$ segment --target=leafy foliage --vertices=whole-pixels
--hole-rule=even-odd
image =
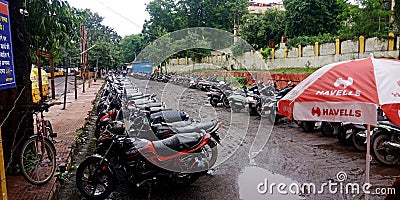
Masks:
[[[284,34],[284,30],[285,26],[284,22],[285,18],[285,14],[284,11],[274,10],[276,9],[272,9],[266,11],[263,15],[259,15],[249,14],[244,15],[242,19],[242,24],[239,33],[241,37],[252,45],[256,49],[261,48],[268,47],[270,40],[274,41],[275,43],[279,43],[281,38]]]
[[[121,56],[123,60],[124,63],[128,63],[134,61],[136,57],[144,47],[145,44],[144,37],[142,34],[132,34],[134,35],[129,35],[121,39],[119,43],[119,47],[121,50]]]
[[[290,47],[296,47],[299,45],[304,46],[309,45],[313,45],[316,43],[314,42],[319,42],[320,44],[325,43],[331,43],[335,42],[336,37],[330,34],[321,34],[323,35],[313,36],[300,36],[292,39],[288,41],[286,45]]]
[[[76,31],[80,21],[79,17],[75,15],[74,11],[65,0],[31,0],[26,3],[26,5],[29,15],[29,28],[31,44],[31,56],[34,64],[37,60],[36,50],[43,49],[52,52],[56,55],[56,60],[61,60],[62,55],[76,42],[80,39]]]
[[[312,36],[326,33],[335,34],[339,28],[339,24],[337,17],[341,12],[341,7],[336,0],[282,0],[285,6],[286,12],[286,27],[285,31],[286,35],[291,37],[304,36]]]
[[[356,1],[361,5],[353,5],[343,0],[339,1],[343,11],[338,17],[341,21],[341,27],[338,33],[339,35],[348,36],[356,36],[363,35],[366,37],[372,37],[376,36],[380,37],[384,35],[388,36],[387,35],[391,28],[389,21],[389,19],[392,13],[390,9],[390,1],[380,0],[360,0]]]
[[[168,33],[186,28],[199,27],[208,27],[220,29],[232,32],[235,19],[238,20],[240,16],[247,13],[247,1],[243,0],[177,0],[179,1],[171,0],[154,0],[147,5],[146,10],[150,16],[150,20],[145,21],[142,32],[145,38],[145,40],[150,42]]]
[[[116,68],[122,65],[122,61],[120,51],[118,44],[121,38],[112,28],[101,24],[104,18],[100,16],[96,13],[92,13],[90,10],[86,9],[84,10],[79,10],[78,15],[80,15],[83,21],[82,25],[85,26],[89,36],[89,47],[94,47],[89,52],[88,60],[89,64],[89,69],[93,68],[97,65],[97,59],[100,70],[107,67]]]

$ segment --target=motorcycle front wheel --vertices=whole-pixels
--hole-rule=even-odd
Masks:
[[[362,151],[366,151],[367,147],[365,143],[365,139],[356,135],[359,133],[355,132],[354,132],[351,137],[351,145],[353,146],[354,150],[364,152]]]
[[[95,157],[89,157],[80,164],[77,170],[76,175],[76,184],[78,189],[83,196],[88,199],[104,199],[108,197],[111,193],[115,184],[114,178],[108,170],[104,170],[100,169],[101,158]]]
[[[230,108],[231,107],[228,99],[224,96],[222,100],[223,105],[227,108]]]
[[[380,163],[387,166],[394,166],[398,164],[400,159],[400,157],[399,153],[393,150],[387,148],[383,146],[383,143],[387,141],[391,141],[391,137],[390,133],[379,133],[373,136],[373,137],[371,146],[372,150],[371,152],[374,158]]]
[[[217,97],[213,96],[210,98],[210,104],[214,107],[216,107],[219,101]]]

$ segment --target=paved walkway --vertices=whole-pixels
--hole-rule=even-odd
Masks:
[[[66,110],[62,110],[64,104],[52,106],[49,110],[49,112],[45,113],[45,118],[51,121],[53,127],[53,131],[59,135],[56,139],[57,161],[58,165],[66,165],[70,163],[70,159],[71,145],[76,137],[76,130],[84,127],[87,118],[89,113],[92,109],[92,101],[94,100],[104,81],[102,78],[96,82],[91,81],[90,89],[86,83],[85,93],[82,93],[82,85],[79,86],[78,91],[78,99],[75,101],[73,90],[71,93],[67,93],[67,99]],[[47,200],[52,199],[59,185],[54,177],[50,182],[43,186],[35,186],[26,182],[22,176],[10,176],[6,177],[8,200]],[[57,102],[63,102],[63,96],[58,97]]]

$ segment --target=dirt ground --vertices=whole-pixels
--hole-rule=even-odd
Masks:
[[[147,93],[157,93],[157,99],[166,103],[167,107],[187,112],[192,120],[205,121],[217,119],[223,123],[220,133],[222,146],[218,146],[218,157],[217,164],[207,175],[202,177],[190,186],[183,188],[174,188],[164,185],[158,185],[150,190],[142,191],[132,190],[120,186],[109,199],[244,199],[248,200],[261,199],[354,199],[364,199],[364,193],[362,189],[365,177],[365,152],[356,152],[349,146],[340,145],[335,137],[324,137],[317,131],[313,133],[306,133],[293,122],[284,121],[273,126],[265,119],[249,116],[245,109],[240,113],[234,113],[229,109],[221,107],[212,108],[209,104],[205,92],[193,89],[189,89],[176,85],[144,80],[131,79]],[[372,186],[368,189],[373,193],[389,187],[400,174],[400,167],[394,168],[389,168],[379,165],[376,161],[372,161],[370,178]],[[68,180],[60,192],[59,199],[82,199],[75,185],[74,178],[74,171],[72,171]],[[91,153],[85,152],[93,148],[93,144],[85,144],[76,160],[76,166],[85,157]],[[346,187],[350,186],[359,186],[359,194],[355,193],[351,194]],[[371,194],[369,199],[383,199],[384,195]],[[303,194],[294,194],[297,188],[306,188]],[[307,187],[311,185],[316,187]]]

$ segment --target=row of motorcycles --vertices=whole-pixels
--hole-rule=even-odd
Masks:
[[[395,125],[388,119],[385,116],[381,109],[377,110],[378,117],[376,126],[371,127],[371,142],[370,140],[371,153],[375,160],[381,164],[387,166],[396,166],[400,164],[400,127]],[[366,151],[367,147],[367,127],[363,124],[331,122],[321,122],[321,131],[324,135],[329,136],[336,136],[338,140],[341,144],[349,144],[353,147],[355,151]]]
[[[175,84],[206,91],[209,99],[209,103],[213,106],[217,106],[221,105],[227,108],[231,108],[233,112],[240,112],[247,109],[250,115],[254,115],[268,118],[271,123],[276,123],[285,116],[278,115],[277,102],[281,99],[295,86],[289,81],[286,87],[279,89],[271,82],[265,85],[262,81],[248,88],[244,86],[235,90],[230,87],[230,84],[223,81],[218,81],[214,75],[206,78],[196,77],[172,76],[169,81]],[[400,164],[400,127],[396,126],[385,117],[382,111],[378,108],[378,123],[376,127],[372,127],[371,136],[371,152],[376,161],[387,166],[394,166]],[[341,144],[350,145],[357,151],[366,151],[366,143],[367,131],[366,127],[362,124],[335,122],[296,121],[295,122],[306,132],[313,132],[319,129],[324,136],[335,136]]]
[[[97,139],[95,154],[88,157],[79,165],[76,174],[76,185],[83,196],[88,199],[105,199],[112,193],[116,185],[121,184],[130,188],[145,188],[160,183],[165,183],[170,185],[185,186],[189,185],[205,174],[216,162],[218,154],[217,145],[221,143],[218,131],[222,124],[216,120],[201,122],[190,120],[188,115],[183,111],[168,109],[164,102],[158,102],[155,94],[144,94],[136,84],[126,79],[120,79],[112,74],[108,75],[106,84],[102,92],[102,96],[97,105],[97,115],[95,135]]]
[[[222,83],[218,85],[211,88],[207,95],[209,98],[211,106],[216,106],[222,103],[222,105],[228,108],[231,108],[233,112],[240,112],[244,109],[247,108],[250,115],[264,117],[268,118],[271,123],[275,123],[279,121],[283,117],[278,114],[277,102],[291,90],[294,86],[289,80],[287,86],[281,89],[277,90],[275,85],[273,82],[269,82],[266,86],[262,81],[260,81],[248,88],[244,86],[235,90],[232,90],[228,83]]]

